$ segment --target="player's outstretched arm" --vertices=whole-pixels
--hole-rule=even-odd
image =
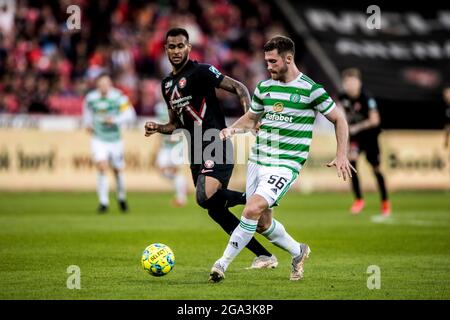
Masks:
[[[326,118],[334,124],[336,136],[337,144],[336,158],[326,165],[329,167],[335,166],[337,170],[338,177],[342,176],[345,181],[347,177],[352,177],[352,169],[355,173],[356,170],[350,163],[347,157],[348,139],[348,134],[349,130],[347,122],[345,116],[340,108],[334,108],[332,111],[325,115]]]
[[[237,95],[244,110],[246,113],[249,109],[251,101],[251,97],[248,90],[245,85],[238,81],[234,79],[227,76],[225,76],[219,85],[219,88],[235,94]]]
[[[255,113],[248,111],[242,116],[231,126],[227,128],[225,128],[221,131],[220,135],[222,139],[226,139],[237,133],[243,133],[249,130],[255,129],[258,125],[258,124],[261,114]]]
[[[166,134],[170,134],[178,128],[178,122],[176,117],[174,113],[171,109],[168,110],[169,118],[169,122],[166,124],[160,124],[153,122],[146,122],[144,127],[145,129],[145,136],[148,137],[153,134],[156,133]]]

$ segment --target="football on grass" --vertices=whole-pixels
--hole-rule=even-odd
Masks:
[[[163,276],[169,273],[173,269],[175,262],[175,257],[173,252],[170,247],[164,244],[160,243],[155,243],[146,247],[142,255],[141,262],[143,269],[148,273],[153,276]]]

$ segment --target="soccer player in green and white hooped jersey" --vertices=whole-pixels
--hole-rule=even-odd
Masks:
[[[215,283],[225,278],[225,271],[256,231],[260,233],[277,246],[289,252],[292,257],[290,280],[299,280],[303,278],[303,265],[310,252],[308,244],[298,242],[291,237],[280,222],[272,218],[272,207],[277,205],[297,177],[308,156],[312,138],[313,126],[317,113],[321,113],[335,125],[337,144],[336,158],[326,166],[336,166],[338,175],[346,180],[354,169],[347,158],[348,125],[345,116],[322,87],[300,72],[294,62],[295,46],[291,39],[281,36],[275,36],[264,45],[265,59],[271,79],[259,83],[255,91],[250,110],[230,127],[222,130],[221,136],[224,140],[237,132],[254,129],[261,120],[258,134],[249,159],[246,186],[247,203],[242,214],[240,225],[233,231],[228,244],[221,258],[216,261],[212,267],[209,280]]]
[[[156,160],[156,164],[161,174],[171,182],[175,191],[175,198],[172,202],[173,207],[181,207],[186,205],[187,201],[187,182],[185,177],[181,170],[181,164],[183,164],[183,160],[182,147],[183,143],[181,135],[176,136],[172,135],[161,135],[161,142],[159,151]],[[160,123],[167,123],[169,120],[168,110],[165,102],[161,101],[155,105],[155,113],[157,118]]]
[[[86,95],[83,108],[83,124],[92,135],[91,147],[93,159],[97,169],[97,193],[99,201],[98,212],[105,213],[108,209],[109,204],[108,187],[108,182],[106,171],[110,162],[115,175],[117,184],[117,197],[120,210],[125,213],[128,210],[123,173],[124,163],[124,148],[121,136],[121,126],[126,123],[134,121],[136,117],[135,111],[129,100],[130,99],[119,90],[113,87],[111,79],[108,75],[103,74],[98,77],[96,83],[97,89],[93,90]]]

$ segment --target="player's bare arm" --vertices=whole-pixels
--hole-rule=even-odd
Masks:
[[[366,120],[357,123],[352,125],[349,127],[349,131],[352,135],[365,130],[379,126],[380,122],[380,117],[379,112],[375,110],[371,110],[370,112],[369,110],[369,118]]]
[[[148,137],[155,133],[168,134],[170,134],[178,128],[178,122],[173,110],[168,109],[169,118],[169,122],[166,124],[161,124],[153,122],[146,122],[145,125],[145,136]]]
[[[334,124],[336,136],[337,144],[336,158],[326,165],[329,167],[335,166],[337,170],[338,177],[342,176],[344,180],[347,180],[347,177],[352,177],[352,169],[355,173],[356,170],[350,163],[347,157],[348,133],[348,125],[344,114],[340,108],[334,108],[331,112],[326,115],[326,118]]]
[[[251,97],[248,90],[245,85],[238,81],[234,79],[227,76],[225,76],[218,87],[222,89],[235,94],[237,95],[242,106],[245,112],[247,112],[250,106],[251,101]]]
[[[231,126],[227,128],[222,129],[220,135],[221,139],[225,140],[229,138],[233,135],[237,133],[243,133],[249,130],[254,130],[258,128],[258,126],[261,114],[257,114],[249,111],[242,116]]]

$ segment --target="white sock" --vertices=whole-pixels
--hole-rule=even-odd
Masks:
[[[265,237],[271,242],[277,246],[287,251],[294,257],[300,255],[300,244],[291,237],[286,231],[283,225],[278,221],[272,218],[272,223],[270,227],[265,231],[261,234]]]
[[[249,242],[255,233],[258,221],[254,220],[248,219],[242,216],[240,223],[235,229],[231,235],[230,240],[222,256],[218,261],[225,270],[227,269],[230,264],[234,259],[240,252]]]
[[[126,198],[125,185],[124,176],[122,172],[121,172],[116,175],[117,192],[117,196],[119,200],[125,200]]]
[[[185,176],[181,174],[178,174],[175,176],[174,183],[176,194],[176,199],[181,202],[186,202],[187,193],[187,189]]]
[[[99,203],[106,206],[109,205],[109,201],[108,192],[109,192],[108,187],[108,179],[106,174],[104,173],[98,173],[97,176],[97,193],[99,201]]]

